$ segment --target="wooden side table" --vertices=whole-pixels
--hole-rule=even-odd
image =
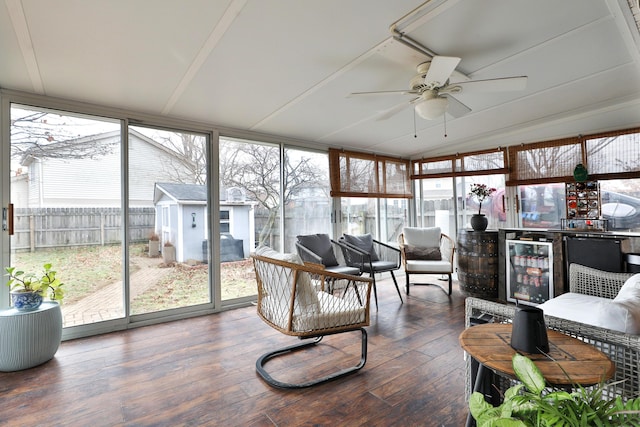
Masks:
[[[26,369],[39,365],[53,358],[60,345],[62,333],[62,316],[59,304],[55,302],[43,302],[38,309],[26,312],[19,311],[15,309],[0,310],[0,371],[8,372]]]
[[[577,339],[553,330],[547,330],[549,345],[549,355],[552,359],[540,354],[520,353],[530,358],[540,370],[548,385],[561,386],[570,386],[576,384],[584,386],[594,385],[613,377],[615,370],[615,365],[606,355],[594,347]],[[480,381],[484,376],[484,369],[489,368],[511,378],[516,379],[512,364],[512,358],[516,351],[510,345],[512,324],[487,323],[467,328],[459,336],[460,345],[468,354],[479,362],[474,391],[478,391],[481,387]],[[467,426],[473,425],[470,414],[467,419]]]

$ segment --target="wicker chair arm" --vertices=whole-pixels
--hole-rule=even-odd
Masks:
[[[373,283],[372,279],[366,277],[350,275],[326,270],[321,263],[316,263],[308,262],[304,264],[293,263],[279,260],[254,254],[250,256],[255,260],[256,260],[286,267],[299,272],[306,272],[312,275],[330,279],[355,280],[359,282],[366,282]]]
[[[404,268],[406,269],[406,246],[404,242],[404,234],[400,232],[397,239],[401,257],[401,262]]]
[[[453,266],[453,262],[455,250],[455,243],[452,238],[447,235],[443,233],[441,235],[440,248],[442,259],[449,261]]]

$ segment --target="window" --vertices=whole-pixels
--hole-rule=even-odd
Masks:
[[[220,213],[220,232],[223,233],[229,233],[230,231],[230,212],[227,210],[221,210]]]
[[[356,197],[379,198],[389,197],[396,198],[411,198],[409,175],[409,161],[395,158],[331,149],[329,153],[331,185],[331,197]]]
[[[316,152],[289,147],[284,147],[284,165],[283,169],[285,197],[284,206],[284,252],[295,252],[296,236],[304,234],[325,233],[330,234],[332,211],[332,202],[329,192],[328,156],[326,152]]]

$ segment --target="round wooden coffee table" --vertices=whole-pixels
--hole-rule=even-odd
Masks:
[[[542,354],[520,353],[532,359],[541,372],[549,385],[568,385],[579,384],[585,386],[596,384],[611,378],[615,370],[615,365],[606,355],[591,345],[577,339],[553,330],[547,330],[550,350],[548,354],[550,358]],[[467,328],[460,334],[459,341],[462,348],[482,365],[512,378],[515,378],[511,360],[516,351],[510,346],[512,325],[488,323]]]
[[[606,355],[591,345],[577,339],[553,330],[547,330],[549,345],[549,357],[542,354],[519,353],[531,359],[540,370],[548,385],[561,386],[570,386],[578,384],[584,386],[596,384],[609,379],[614,375],[615,365]],[[512,325],[508,324],[487,323],[466,328],[459,336],[460,345],[469,355],[479,362],[479,366],[475,380],[474,391],[479,391],[482,387],[481,381],[484,376],[484,369],[489,368],[501,374],[516,379],[512,364],[512,358],[516,351],[510,346]],[[472,418],[470,413],[467,418],[466,426],[473,426]]]

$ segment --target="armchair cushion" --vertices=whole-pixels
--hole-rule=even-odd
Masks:
[[[422,247],[410,245],[404,245],[405,256],[407,260],[431,260],[438,261],[442,259],[442,256],[439,247]]]
[[[297,304],[294,308],[295,312],[317,312],[319,309],[319,301],[310,279],[309,273],[303,272],[297,277],[296,292],[296,300]],[[269,270],[266,274],[271,274],[275,276],[268,279],[267,282],[276,284],[267,297],[281,299],[285,306],[290,297],[293,284],[288,281],[286,275],[279,275],[277,270]],[[280,253],[267,246],[261,246],[256,249],[256,254],[262,256],[282,261],[303,265],[301,258],[296,253]]]
[[[311,235],[301,235],[297,236],[297,239],[300,244],[319,256],[322,258],[322,264],[326,267],[331,267],[339,265],[334,253],[332,244],[328,234],[315,234]]]
[[[610,299],[595,296],[569,292],[547,301],[538,306],[547,315],[630,334],[636,335],[640,334],[640,305],[631,303],[627,301],[621,303]]]
[[[438,227],[423,228],[413,227],[405,227],[403,230],[405,244],[412,246],[430,248],[440,248],[441,233],[441,229]]]
[[[344,239],[347,243],[352,245],[361,250],[369,254],[372,262],[380,260],[378,256],[374,249],[373,242],[373,238],[371,234],[358,235],[354,235],[344,234]]]
[[[438,273],[449,274],[453,271],[451,263],[447,261],[443,260],[430,261],[420,260],[407,260],[405,266],[405,271],[409,273],[423,273],[427,272],[435,274]]]

